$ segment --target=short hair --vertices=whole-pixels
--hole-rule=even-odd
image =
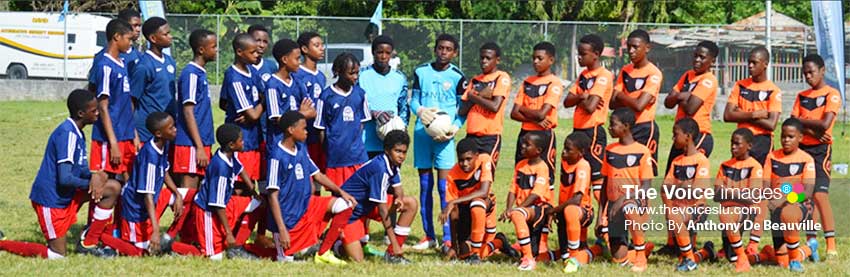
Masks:
[[[798,130],[801,131],[803,130],[803,126],[802,122],[798,119],[794,117],[790,117],[783,122],[782,127],[793,127]]]
[[[215,36],[214,32],[204,29],[198,29],[191,32],[189,39],[189,44],[192,50],[195,55],[199,54],[199,50],[202,45],[206,40],[208,36]]]
[[[746,142],[752,144],[754,137],[753,132],[747,128],[737,128],[732,134],[732,136],[739,136],[743,138]]]
[[[698,49],[700,47],[707,49],[709,53],[712,57],[716,58],[719,53],[719,49],[717,45],[713,42],[704,40],[705,41],[700,41],[697,45]]]
[[[371,46],[371,49],[373,52],[377,49],[379,45],[383,44],[387,44],[388,45],[392,48],[394,49],[394,42],[392,38],[386,35],[381,35],[373,39]]]
[[[554,44],[545,41],[536,44],[533,49],[535,51],[542,50],[546,52],[549,56],[554,57],[555,57],[556,49],[554,45]]]
[[[276,62],[279,62],[283,56],[289,55],[293,51],[296,49],[299,49],[299,45],[294,41],[290,39],[281,39],[276,42],[273,47],[272,53],[274,58]]]
[[[118,14],[117,18],[124,21],[129,23],[129,21],[133,18],[140,18],[141,20],[141,14],[137,10],[130,8],[122,10],[118,13]]]
[[[246,46],[247,45],[254,42],[255,41],[252,36],[246,33],[238,33],[234,38],[232,42],[232,47],[234,52],[237,52],[237,50],[244,50]]]
[[[241,134],[241,129],[239,126],[232,123],[225,123],[217,128],[216,133],[216,138],[221,148],[225,149],[225,151],[231,151],[227,144],[237,141]]]
[[[333,62],[332,67],[332,71],[335,76],[341,76],[341,73],[346,70],[347,65],[350,63],[355,67],[359,67],[359,61],[356,56],[348,52],[344,52],[336,56]]]
[[[132,32],[132,27],[125,21],[117,19],[114,19],[109,21],[106,27],[106,33],[108,42],[117,34],[124,35]]]
[[[499,45],[496,43],[491,41],[485,43],[480,47],[480,51],[486,50],[490,50],[494,51],[497,57],[501,57],[501,49]]]
[[[696,143],[700,133],[699,126],[695,120],[689,117],[685,117],[675,122],[674,126],[677,126],[682,132],[691,136],[691,142]]]
[[[612,111],[611,117],[617,117],[621,123],[622,123],[630,127],[633,127],[635,123],[635,113],[629,108],[627,108],[623,107],[625,108],[621,108],[615,109],[613,113]]]
[[[316,37],[321,37],[318,33],[310,31],[306,32],[304,32],[299,35],[296,41],[301,47],[307,47],[312,39]]]
[[[579,132],[574,132],[569,134],[564,141],[564,146],[566,150],[566,143],[571,142],[573,146],[585,152],[589,152],[590,144],[591,146],[591,141],[590,137],[583,133]]]
[[[395,145],[402,145],[409,146],[410,142],[410,138],[406,131],[400,130],[393,130],[388,133],[385,137],[383,142],[383,146],[384,150],[388,150],[392,149]]]
[[[649,33],[644,30],[640,29],[637,29],[633,31],[628,35],[627,39],[638,38],[643,40],[647,43],[651,42]]]
[[[478,146],[474,140],[468,137],[466,137],[458,142],[456,149],[457,156],[461,156],[460,155],[471,151],[477,153],[478,151]]]
[[[86,109],[88,104],[92,101],[96,99],[95,94],[87,90],[81,89],[74,89],[69,95],[66,103],[71,119],[78,119],[78,113]]]
[[[291,127],[295,125],[298,121],[307,119],[298,111],[287,111],[282,115],[278,123],[279,129],[283,130],[284,134],[287,134],[286,130]]]
[[[443,33],[439,35],[438,35],[435,41],[434,48],[436,50],[438,46],[441,41],[447,41],[452,43],[453,45],[454,50],[457,51],[459,50],[458,47],[459,44],[457,39],[453,36],[449,34]]]
[[[541,150],[546,148],[546,143],[543,138],[542,136],[537,133],[532,133],[530,132],[520,139],[525,139],[526,137],[530,139],[532,144],[536,147]]]
[[[593,50],[597,55],[601,55],[604,49],[604,43],[602,39],[598,35],[594,34],[589,34],[580,38],[579,43],[582,43],[590,45]]]
[[[810,62],[815,63],[818,67],[819,68],[823,68],[825,65],[823,58],[819,55],[815,53],[811,54],[809,54],[803,58],[802,63],[803,67],[807,62]]]
[[[152,134],[158,130],[163,127],[167,119],[171,117],[167,112],[156,111],[149,114],[146,119],[145,122],[146,129]]]
[[[268,29],[264,26],[259,24],[255,24],[250,26],[249,27],[246,32],[246,33],[251,34],[255,33],[253,32],[261,31],[266,33],[270,35],[271,34]]]
[[[154,34],[163,26],[168,24],[167,20],[161,17],[152,17],[147,19],[142,26],[142,33],[146,40],[150,40],[149,37]]]
[[[770,59],[770,53],[768,49],[764,46],[760,45],[754,48],[749,52],[751,55],[755,53],[761,53],[765,56],[767,60],[765,61],[769,63]]]

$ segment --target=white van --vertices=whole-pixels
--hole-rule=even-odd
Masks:
[[[341,53],[346,52],[353,54],[360,62],[361,69],[371,65],[374,61],[371,49],[371,44],[361,43],[332,43],[330,44],[326,44],[325,59],[318,64],[317,65],[317,69],[324,74],[329,80],[333,78],[332,66],[335,58]],[[389,61],[391,68],[399,68],[400,64],[400,60],[398,57],[394,57]]]
[[[67,35],[65,31],[65,22],[59,22],[60,13],[20,12],[0,12],[0,74],[12,79],[43,78],[63,78],[65,75],[63,70],[67,68],[67,77],[71,79],[86,79],[88,71],[91,66],[93,55],[106,45],[105,27],[111,18],[88,14],[66,14],[67,26]],[[67,40],[67,67],[64,65],[65,57],[63,50],[64,40]]]

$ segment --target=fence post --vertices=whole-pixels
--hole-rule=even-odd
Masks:
[[[463,24],[464,20],[460,20],[460,33],[459,52],[459,66],[461,70],[462,72],[463,70],[463,51],[464,33]]]
[[[549,41],[548,30],[549,23],[547,19],[545,22],[544,20],[544,41]]]
[[[220,64],[221,58],[217,58],[216,61],[216,79],[220,82],[217,84],[221,84],[221,80],[217,78],[219,78],[220,74]],[[215,32],[217,37],[219,35],[221,27],[221,15],[216,15],[217,21],[216,30]],[[220,45],[221,39],[216,39],[217,45],[217,49],[221,49]]]
[[[296,19],[296,33],[294,37],[297,38],[300,34],[300,16],[297,16]]]

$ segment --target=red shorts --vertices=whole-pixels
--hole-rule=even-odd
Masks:
[[[110,148],[108,142],[103,142],[92,140],[90,158],[90,169],[93,171],[103,171],[114,174],[121,174],[128,172],[132,169],[132,165],[136,155],[136,149],[132,140],[118,141],[118,146],[122,153],[121,164],[119,165],[112,164],[110,161]]]
[[[358,241],[366,235],[366,220],[374,220],[379,222],[383,221],[379,213],[377,205],[376,205],[371,212],[352,222],[347,225],[343,228],[343,234],[342,238],[343,244],[348,244],[352,242]],[[394,196],[389,194],[387,196],[387,204],[391,205],[394,201]]]
[[[324,146],[320,143],[307,144],[308,149],[308,153],[311,158],[316,165],[322,173],[326,173],[326,154],[324,151]]]
[[[197,166],[196,155],[196,150],[194,146],[185,146],[175,145],[173,149],[172,166],[173,173],[178,174],[194,174],[204,176],[205,168]],[[207,156],[210,160],[212,159],[210,146],[205,146],[204,148]]]
[[[260,176],[261,156],[261,152],[255,150],[248,151],[236,152],[235,155],[242,165],[244,170],[252,180],[259,180]],[[242,180],[240,176],[239,180],[245,183],[245,180]]]
[[[130,222],[123,218],[122,217],[120,224],[121,239],[129,242],[134,244],[138,248],[143,249],[147,249],[152,235],[153,227],[149,219],[145,220],[141,222]]]
[[[88,201],[89,196],[85,191],[77,190],[74,196],[68,206],[64,208],[53,208],[45,207],[35,202],[30,201],[37,215],[39,224],[46,240],[50,240],[64,237],[69,229],[76,221],[78,211],[82,204]]]
[[[359,169],[363,165],[359,164],[357,165],[341,167],[334,167],[326,169],[326,175],[331,181],[340,186]]]
[[[236,226],[236,222],[247,209],[252,206],[252,198],[243,196],[232,196],[225,209],[226,214],[229,226],[225,226],[213,212],[205,211],[196,205],[192,205],[192,217],[195,228],[195,241],[199,243],[201,251],[207,256],[215,256],[221,254],[224,250],[226,246],[226,232],[224,228],[228,228],[232,230]]]
[[[312,196],[310,200],[306,211],[299,222],[289,231],[290,243],[290,247],[284,251],[279,245],[279,233],[274,234],[275,240],[275,244],[278,249],[278,253],[282,252],[287,256],[291,256],[317,243],[319,239],[326,227],[330,218],[327,215],[328,208],[334,197],[326,196],[321,197],[317,196]]]

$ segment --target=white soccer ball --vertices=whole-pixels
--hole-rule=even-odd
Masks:
[[[440,136],[444,136],[448,133],[453,130],[452,118],[445,112],[439,110],[434,120],[430,124],[426,126],[425,130],[427,134],[433,138]]]
[[[390,120],[383,124],[377,124],[376,128],[376,132],[379,139],[383,140],[387,134],[391,131],[396,130],[400,130],[404,131],[406,128],[406,126],[401,118],[397,116],[392,116]]]

